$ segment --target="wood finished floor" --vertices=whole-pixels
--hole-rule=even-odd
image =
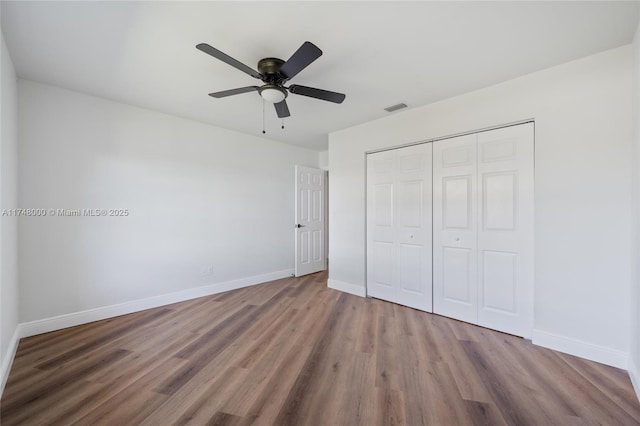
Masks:
[[[625,371],[544,349],[515,337],[381,301],[357,297],[326,288],[326,273],[299,278],[290,278],[28,338],[21,341],[0,405],[2,426],[51,424],[160,425],[184,424],[209,425],[422,425],[549,425],[640,425],[640,406]]]

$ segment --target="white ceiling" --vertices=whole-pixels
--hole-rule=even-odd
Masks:
[[[262,129],[262,100],[256,92],[215,100],[206,93],[256,84],[253,78],[197,50],[195,45],[204,41],[255,69],[258,59],[269,56],[287,59],[307,39],[323,49],[324,55],[290,82],[346,93],[345,103],[338,105],[291,94],[287,100],[292,116],[285,120],[286,129],[282,131],[272,106],[267,105],[267,138],[319,150],[327,148],[327,133],[388,115],[383,108],[403,101],[414,108],[604,50],[630,43],[638,21],[638,2],[318,2],[20,2],[2,1],[2,29],[19,76],[259,136]]]

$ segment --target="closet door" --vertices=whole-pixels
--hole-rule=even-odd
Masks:
[[[395,181],[396,153],[391,150],[367,155],[367,292],[369,296],[391,301],[395,301],[396,295],[396,267],[397,263],[395,242],[396,238],[395,231],[396,227],[395,214]]]
[[[533,124],[529,123],[480,133],[477,135],[478,151],[478,178],[479,186],[478,281],[479,295],[478,324],[483,326],[521,336],[530,337],[532,328],[533,288]]]
[[[432,313],[432,178],[431,174],[432,158],[432,148],[430,144],[422,144],[396,150],[396,202],[397,224],[396,235],[398,264],[396,265],[397,275],[397,285],[396,302],[408,306]]]
[[[433,142],[433,228],[434,312],[439,314],[473,323],[477,322],[477,182],[476,134]]]
[[[431,165],[432,161],[431,144],[423,144],[367,155],[367,288],[368,295],[430,312],[432,311],[431,232],[431,186]]]

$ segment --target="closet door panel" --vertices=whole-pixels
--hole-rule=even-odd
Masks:
[[[434,312],[439,314],[473,323],[477,322],[477,186],[476,135],[467,135],[433,143],[433,268]]]
[[[517,280],[518,254],[509,252],[489,250],[483,250],[481,264],[482,275],[481,280],[483,287],[482,295],[483,299],[482,305],[483,309],[510,314],[517,314]]]
[[[367,155],[367,292],[371,296],[430,312],[432,311],[432,279],[431,262],[432,240],[431,232],[432,188],[431,174],[432,156],[432,148],[427,143],[373,154]]]
[[[432,312],[432,280],[431,261],[432,239],[431,233],[432,193],[431,169],[432,159],[432,148],[430,144],[421,144],[395,150],[397,157],[397,197],[396,209],[398,218],[397,229],[398,255],[399,259],[397,272],[398,284],[396,302],[408,306],[428,312]]]
[[[479,187],[479,229],[478,236],[479,264],[479,297],[478,324],[494,329],[525,337],[531,337],[533,301],[533,123],[520,125],[484,132],[478,134],[478,176],[481,183]]]
[[[394,151],[387,151],[368,155],[367,160],[367,254],[367,292],[371,296],[387,300],[395,299],[397,281],[396,272],[397,257],[395,232],[396,228],[395,198],[396,188],[395,178],[396,158]]]
[[[444,301],[469,305],[474,305],[471,286],[472,276],[472,250],[467,248],[442,247],[442,279],[443,297]]]

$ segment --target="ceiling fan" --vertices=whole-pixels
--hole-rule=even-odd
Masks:
[[[311,42],[305,41],[298,49],[286,62],[280,59],[270,57],[261,59],[257,65],[257,71],[213,47],[205,43],[198,44],[196,48],[265,83],[260,86],[250,86],[211,93],[208,95],[216,98],[220,98],[250,92],[257,91],[264,100],[274,104],[278,118],[290,117],[290,113],[285,98],[291,93],[336,103],[342,103],[345,98],[344,94],[306,86],[296,85],[284,86],[288,81],[322,55],[322,51]]]

